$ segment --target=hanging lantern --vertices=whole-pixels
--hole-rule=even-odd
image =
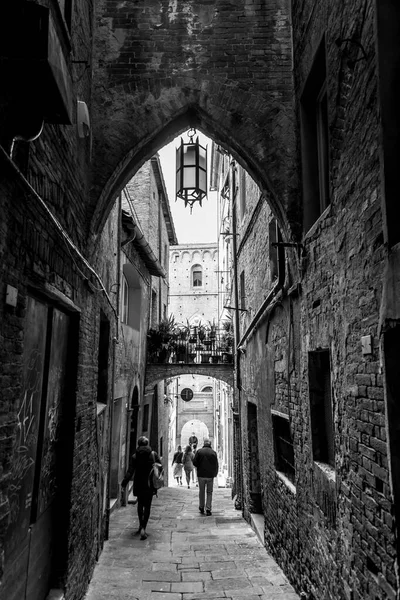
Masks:
[[[195,129],[188,130],[189,143],[184,143],[181,137],[181,146],[176,149],[176,196],[184,200],[185,206],[189,205],[192,213],[192,209],[195,202],[199,202],[200,206],[202,205],[202,200],[207,194],[207,148],[200,145],[198,137],[194,142],[194,137],[196,133]]]

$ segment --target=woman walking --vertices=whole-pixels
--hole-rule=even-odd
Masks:
[[[182,472],[183,466],[182,464],[183,454],[182,450],[181,445],[178,445],[177,452],[174,454],[172,463],[173,469],[173,476],[176,480],[177,481],[177,485],[182,485]]]
[[[125,494],[125,489],[129,481],[133,476],[133,493],[138,498],[137,507],[139,526],[138,533],[140,533],[140,539],[144,541],[147,537],[146,529],[150,514],[153,496],[156,492],[149,480],[149,476],[155,461],[161,464],[161,460],[157,453],[152,451],[147,437],[141,436],[138,440],[138,446],[135,453],[131,457],[128,470],[121,484],[124,496]]]
[[[194,455],[191,449],[191,445],[187,445],[189,446],[186,446],[185,451],[182,458],[183,468],[185,472],[188,489],[190,489],[190,482],[191,474],[193,470],[194,466],[193,465]]]

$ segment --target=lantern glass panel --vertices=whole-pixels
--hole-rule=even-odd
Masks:
[[[206,188],[206,171],[200,170],[199,171],[199,189],[205,192]]]
[[[196,149],[195,145],[190,144],[184,146],[184,165],[195,165],[196,163]]]
[[[184,178],[183,187],[186,188],[194,188],[196,185],[196,168],[194,167],[189,167],[184,169]]]
[[[204,169],[206,169],[206,149],[200,146],[199,147],[199,166]]]

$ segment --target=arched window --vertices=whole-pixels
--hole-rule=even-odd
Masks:
[[[202,279],[203,272],[202,271],[202,267],[199,265],[194,265],[192,268],[192,286],[195,287],[202,287],[203,282]]]
[[[212,386],[205,386],[201,391],[204,393],[212,393],[213,389]]]
[[[129,289],[127,280],[125,276],[126,275],[122,275],[122,282],[121,305],[121,322],[127,324],[129,317]]]

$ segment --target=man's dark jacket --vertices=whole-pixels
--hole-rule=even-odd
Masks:
[[[150,446],[139,446],[131,457],[128,470],[121,484],[124,488],[133,475],[133,492],[135,496],[148,493],[150,491],[148,479],[151,470],[154,463],[151,453],[152,451]],[[161,463],[159,456],[155,452],[154,454],[155,462]]]
[[[218,460],[216,452],[209,446],[205,446],[197,451],[195,455],[193,463],[197,470],[197,476],[207,478],[213,478],[217,476],[219,467],[218,464]]]

